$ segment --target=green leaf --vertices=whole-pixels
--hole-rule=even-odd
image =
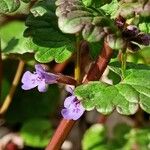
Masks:
[[[57,18],[55,14],[55,8],[54,1],[48,0],[44,1],[41,1],[35,5],[34,6],[31,10],[31,14],[28,17],[26,21],[26,25],[29,27],[25,30],[24,35],[27,37],[31,37],[34,44],[34,49],[36,53],[35,55],[35,59],[40,62],[42,63],[46,63],[51,61],[54,60],[59,63],[63,62],[69,58],[71,56],[75,49],[75,37],[73,36],[67,35],[61,32],[58,27],[57,24]]]
[[[20,5],[20,1],[18,0],[0,0],[0,6],[1,10],[0,8],[0,14],[9,13],[16,11],[18,9]]]
[[[34,147],[44,148],[48,143],[51,137],[53,132],[52,127],[49,120],[43,119],[32,119],[34,120],[29,120],[23,124],[22,128],[21,129],[20,133],[25,143],[25,145],[29,146]]]
[[[97,0],[82,0],[83,4],[88,7],[91,6],[91,7],[95,7],[95,8],[103,6],[103,5],[111,2],[111,0],[99,0],[101,1]]]
[[[113,32],[115,32],[114,22],[108,17],[105,14],[102,10],[98,10],[95,8],[87,8],[82,2],[77,0],[73,0],[70,2],[66,0],[57,0],[56,3],[57,7],[56,12],[57,17],[58,15],[58,24],[60,29],[65,33],[76,34],[74,33],[82,32],[82,35],[84,39],[90,42],[97,42],[103,39],[105,35],[108,31],[109,29]]]
[[[82,0],[83,4],[88,7],[89,6],[91,6],[93,2],[93,0]]]
[[[19,21],[14,21],[12,22],[11,22],[5,25],[0,28],[0,35],[2,43],[2,52],[6,54],[16,53],[17,54],[23,54],[29,52],[33,52],[32,45],[30,42],[32,40],[28,38],[24,38],[23,36],[23,32],[25,28],[24,23]]]
[[[90,110],[95,108],[100,112],[104,114],[108,114],[112,112],[115,108],[120,114],[123,114],[128,115],[133,114],[137,111],[139,106],[145,111],[150,114],[150,79],[150,68],[149,66],[141,65],[135,65],[131,63],[130,63],[127,68],[126,72],[125,73],[125,78],[119,84],[113,85],[109,85],[98,81],[92,82],[90,82],[87,84],[79,86],[75,89],[75,94],[82,103],[86,110]],[[120,72],[120,68],[114,67],[115,72],[119,74]]]
[[[87,150],[106,150],[109,148],[106,145],[106,129],[103,125],[99,124],[96,124],[92,126],[87,130],[86,131],[83,137],[82,142],[82,149]]]
[[[100,8],[105,12],[105,13],[111,16],[111,18],[115,18],[115,14],[119,7],[119,4],[117,0],[112,0],[111,3],[107,4],[106,4]]]
[[[141,23],[139,24],[139,28],[141,31],[146,33],[150,33],[150,23],[142,22],[144,23]]]

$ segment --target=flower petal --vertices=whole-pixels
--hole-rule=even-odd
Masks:
[[[36,63],[35,68],[36,72],[39,74],[41,74],[41,72],[45,72],[44,68],[41,66],[43,65],[37,64]]]
[[[69,109],[63,109],[62,108],[61,113],[64,119],[68,119],[68,120],[72,119],[72,114],[71,114]]]
[[[71,94],[73,94],[74,89],[75,87],[71,85],[66,85],[65,89],[67,89],[65,90]]]
[[[44,76],[46,84],[47,83],[48,84],[52,84],[57,83],[58,75],[52,74],[54,73],[43,72],[42,75]]]
[[[38,88],[39,92],[46,92],[48,88],[48,85],[44,82],[46,81],[41,81],[39,85],[38,84]]]
[[[75,96],[69,96],[65,99],[64,103],[64,107],[67,108],[69,108],[72,103],[73,105],[73,103],[76,98]]]
[[[77,120],[78,119],[82,116],[85,110],[84,108],[82,109],[62,109],[61,113],[64,118],[67,119]]]
[[[67,107],[64,109],[62,109],[61,113],[64,118],[67,119],[71,119],[76,120],[80,118],[84,112],[85,110],[81,103],[77,100],[73,100],[73,102],[71,97],[70,103],[69,103],[69,99],[68,98],[66,103],[68,103],[63,105],[67,105],[66,106],[68,105],[69,107]],[[68,104],[69,104],[71,104],[69,105]]]
[[[42,66],[43,65],[37,64],[35,65],[36,73],[38,74],[44,78],[46,83],[48,84],[52,84],[57,83],[58,75],[52,73],[46,72]]]
[[[22,88],[22,89],[27,90],[34,88],[38,85],[38,84],[37,80],[38,76],[39,75],[31,73],[30,71],[26,71],[23,76],[21,82],[23,83]]]

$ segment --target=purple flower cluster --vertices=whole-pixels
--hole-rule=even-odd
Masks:
[[[70,87],[68,87],[67,90],[71,95],[72,96],[68,96],[65,100],[64,103],[64,107],[66,108],[62,109],[61,113],[64,118],[67,119],[77,120],[78,119],[82,116],[85,110],[81,103],[73,93],[73,89]]]
[[[31,71],[26,71],[23,76],[21,82],[23,83],[22,88],[22,89],[27,90],[34,89],[32,88],[38,87],[39,92],[46,92],[48,87],[48,84],[52,84],[57,83],[57,81],[58,75],[54,75],[56,74],[46,72],[43,67],[39,64],[35,65],[35,67],[36,71],[33,73],[29,72]]]
[[[26,71],[23,76],[21,82],[23,83],[22,88],[22,89],[27,90],[34,89],[32,88],[38,87],[39,92],[46,92],[48,85],[48,84],[52,84],[57,83],[57,80],[59,77],[60,76],[52,73],[46,72],[42,66],[43,65],[38,64],[36,65],[35,66],[35,72],[31,73],[30,71]],[[74,96],[73,89],[71,86],[67,86],[69,87],[66,89],[71,95],[66,98],[64,102],[64,109],[62,109],[61,113],[64,118],[67,119],[77,120],[78,119],[81,117],[85,110],[81,103],[77,98],[78,97]]]

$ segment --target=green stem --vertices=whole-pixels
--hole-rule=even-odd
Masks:
[[[74,75],[75,79],[79,85],[80,82],[80,77],[81,73],[80,66],[80,38],[78,34],[76,36],[76,59],[75,70]]]
[[[123,51],[122,53],[121,64],[122,62],[121,66],[122,74],[122,79],[126,78],[125,77],[126,63],[127,55],[126,51]]]

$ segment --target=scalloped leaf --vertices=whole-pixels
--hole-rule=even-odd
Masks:
[[[81,100],[86,110],[90,110],[95,108],[100,112],[104,114],[108,114],[112,112],[115,108],[120,114],[131,115],[129,114],[134,114],[137,110],[139,106],[145,111],[150,114],[150,67],[142,65],[133,65],[134,64],[130,65],[126,71],[124,80],[119,83],[120,84],[113,85],[109,85],[98,81],[92,82],[90,82],[87,84],[79,86],[75,89],[75,95],[79,98],[77,99]],[[115,72],[119,74],[118,68],[116,68]],[[130,68],[132,67],[134,66],[134,68]]]
[[[48,0],[44,1],[41,1],[35,5],[34,6],[31,10],[31,14],[28,17],[26,21],[26,25],[29,27],[25,30],[24,35],[27,37],[31,37],[35,46],[35,53],[36,51],[35,58],[36,60],[42,63],[46,63],[51,61],[54,60],[59,63],[60,63],[66,60],[71,56],[75,49],[75,37],[70,35],[63,34],[59,29],[57,25],[57,18],[55,14],[55,8],[54,1]]]
[[[57,7],[56,12],[57,17],[58,15],[58,24],[60,29],[65,33],[76,34],[74,33],[82,32],[82,35],[84,39],[90,42],[97,42],[104,38],[105,34],[112,30],[112,32],[115,32],[114,22],[110,18],[106,16],[103,10],[94,8],[93,9],[91,8],[86,7],[82,2],[83,1],[75,0],[70,1],[66,0],[57,0],[56,3]]]

